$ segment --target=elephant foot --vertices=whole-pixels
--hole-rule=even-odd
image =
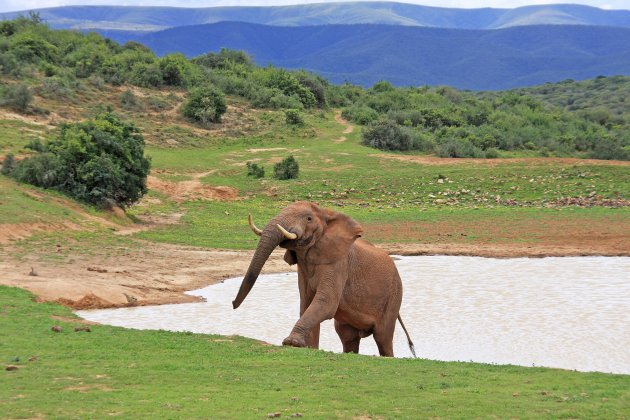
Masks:
[[[305,340],[298,337],[292,336],[290,335],[289,337],[285,338],[282,343],[283,345],[284,346],[301,347],[305,347],[307,346]]]

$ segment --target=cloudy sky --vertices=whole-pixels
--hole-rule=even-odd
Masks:
[[[13,11],[68,5],[126,5],[147,6],[151,5],[160,6],[195,7],[234,6],[248,6],[252,5],[261,6],[295,4],[321,3],[347,1],[347,0],[274,0],[268,1],[256,0],[133,0],[0,0],[0,12]],[[397,0],[401,2],[421,4],[429,6],[468,8],[488,7],[501,8],[511,8],[525,5],[566,3],[581,4],[608,9],[630,9],[630,0],[494,0]]]

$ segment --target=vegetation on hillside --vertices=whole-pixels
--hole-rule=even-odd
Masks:
[[[49,188],[64,192],[75,199],[99,206],[116,206],[126,207],[136,202],[147,192],[146,181],[150,167],[150,160],[144,156],[144,140],[135,126],[121,121],[109,112],[89,121],[62,126],[58,137],[43,144],[37,139],[26,146],[38,153],[15,163],[7,164],[13,159],[5,159],[3,166],[3,173],[12,176],[19,181],[45,188]]]
[[[331,85],[325,79],[304,71],[288,71],[271,66],[259,68],[245,52],[224,49],[187,60],[182,54],[170,54],[160,58],[142,45],[132,42],[121,45],[93,33],[85,35],[72,31],[48,29],[36,14],[0,23],[0,70],[5,76],[3,99],[6,105],[26,112],[32,99],[31,89],[42,95],[54,95],[70,90],[81,90],[86,82],[98,85],[104,83],[153,87],[168,86],[191,91],[180,112],[203,126],[219,122],[226,109],[224,95],[242,97],[258,108],[287,109],[287,124],[300,125],[302,118],[296,110],[328,106],[343,107],[345,118],[364,126],[363,144],[387,150],[415,150],[444,157],[496,157],[502,154],[574,156],[604,159],[628,159],[630,146],[630,115],[622,93],[606,95],[617,90],[628,91],[628,84],[625,78],[599,78],[589,83],[548,85],[539,88],[495,93],[475,93],[444,87],[419,87],[397,88],[384,80],[367,89],[351,85]],[[120,100],[133,107],[134,99],[131,92]],[[573,90],[570,94],[565,91],[569,85]],[[593,100],[590,92],[599,92]]]

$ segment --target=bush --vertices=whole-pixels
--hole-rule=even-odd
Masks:
[[[400,126],[391,120],[381,120],[371,125],[362,132],[362,139],[361,143],[368,146],[382,150],[387,150],[406,151],[412,149],[413,145],[413,138],[409,129]]]
[[[590,158],[609,160],[630,160],[630,154],[622,147],[617,143],[611,140],[607,139],[602,139],[596,143],[593,149],[589,154]]]
[[[255,178],[263,178],[265,173],[263,166],[259,166],[255,163],[248,162],[246,163],[247,169],[247,176],[251,176]]]
[[[303,117],[299,111],[295,109],[289,109],[285,111],[285,115],[286,123],[290,125],[300,125],[298,126],[304,125],[304,121]]]
[[[4,92],[2,99],[0,100],[0,104],[10,107],[18,111],[23,112],[27,111],[29,107],[33,100],[33,94],[31,90],[26,86],[22,84],[15,84],[7,87]]]
[[[45,188],[54,188],[67,194],[76,199],[100,206],[114,204],[124,207],[134,203],[147,191],[146,180],[151,163],[144,155],[144,140],[136,127],[121,121],[113,114],[107,113],[89,121],[62,126],[59,136],[44,145],[44,151],[32,157],[24,159],[17,164],[11,174],[17,180]]]
[[[298,163],[292,155],[274,165],[274,173],[273,177],[280,180],[284,180],[297,178],[299,174],[299,167]]]
[[[188,100],[183,104],[182,111],[184,115],[192,120],[207,126],[211,123],[216,122],[220,122],[222,115],[228,110],[222,93],[214,88],[210,87],[204,87],[191,90]]]
[[[473,158],[481,158],[485,157],[485,153],[480,149],[476,147],[468,139],[463,139],[451,138],[436,146],[436,152],[439,157],[464,158],[468,157]]]
[[[120,102],[122,107],[128,110],[141,110],[143,107],[136,96],[133,91],[129,90],[124,91],[120,96]]]
[[[4,175],[10,175],[13,170],[15,166],[15,159],[13,154],[10,154],[6,155],[3,161],[2,166],[0,170],[0,173]]]
[[[367,125],[375,121],[379,118],[378,112],[371,108],[366,106],[353,106],[346,109],[342,112],[342,117],[353,122],[363,125]]]

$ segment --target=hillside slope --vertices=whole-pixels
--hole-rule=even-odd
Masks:
[[[152,31],[171,27],[230,21],[237,21],[279,26],[293,26],[367,23],[467,29],[493,29],[524,25],[557,24],[610,26],[630,27],[630,10],[604,10],[587,6],[567,4],[528,6],[510,9],[479,8],[475,9],[440,8],[393,2],[349,2],[345,3],[328,3],[267,7],[221,7],[199,8],[93,6],[73,6],[39,9],[40,16],[54,28],[97,29],[110,29]],[[3,14],[4,18],[14,18],[18,13]]]
[[[558,81],[570,78],[579,80],[602,75],[628,74],[630,70],[630,29],[623,28],[568,26],[530,26],[487,31],[442,29],[379,25],[332,25],[308,27],[278,27],[232,22],[224,22],[215,24],[181,27],[132,38],[148,46],[159,55],[180,51],[191,57],[210,51],[216,51],[223,47],[248,51],[260,65],[270,64],[288,68],[303,68],[320,74],[334,82],[340,83],[347,81],[365,86],[371,85],[380,80],[387,80],[396,85],[447,85],[463,89],[498,90]]]

